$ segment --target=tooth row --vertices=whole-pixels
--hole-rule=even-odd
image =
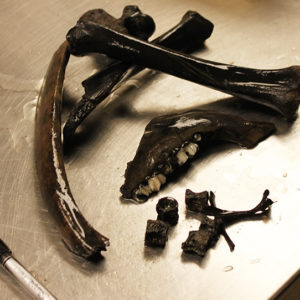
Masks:
[[[164,174],[160,173],[148,179],[148,181],[146,185],[140,185],[140,186],[136,192],[137,195],[143,195],[148,197],[152,192],[156,192],[160,190],[161,185],[166,183],[166,176],[164,175],[167,175],[173,172],[173,166],[170,164],[165,164],[162,169]],[[180,166],[184,164],[189,158],[194,156],[197,152],[199,148],[197,144],[195,143],[189,143],[183,147],[177,152],[176,156],[178,165]]]
[[[162,174],[157,174],[149,179],[147,185],[141,185],[138,190],[137,193],[137,194],[141,194],[147,196],[149,196],[152,192],[156,192],[160,190],[161,185],[165,183],[166,181],[166,177]]]

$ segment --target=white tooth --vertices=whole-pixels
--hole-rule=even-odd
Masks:
[[[166,182],[166,177],[162,174],[158,174],[157,177],[159,180],[161,184],[165,184]]]
[[[185,149],[182,149],[178,151],[176,155],[178,164],[181,165],[183,165],[188,159],[188,157],[184,150]]]
[[[195,133],[194,135],[194,139],[199,142],[203,139],[202,138],[200,134],[201,133]]]
[[[140,186],[140,187],[138,191],[139,194],[144,194],[142,195],[148,196],[150,195],[152,191],[150,187],[147,185],[144,185]]]
[[[193,156],[195,155],[198,150],[198,145],[194,143],[189,143],[188,145],[184,147],[184,149],[188,155]]]
[[[154,191],[159,191],[160,189],[161,184],[159,178],[156,176],[153,177],[148,180],[148,184],[151,190]]]

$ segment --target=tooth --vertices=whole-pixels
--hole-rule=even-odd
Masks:
[[[183,165],[188,159],[188,157],[184,150],[185,149],[182,149],[178,151],[176,155],[177,159],[177,163],[180,165]]]
[[[150,195],[152,191],[150,187],[147,185],[143,185],[138,189],[138,193],[140,194],[144,194],[142,195],[148,196]]]
[[[160,189],[161,183],[158,177],[156,176],[153,177],[148,180],[148,184],[151,190],[154,191],[159,191]]]
[[[198,150],[198,145],[194,143],[189,143],[188,145],[184,147],[184,149],[188,155],[193,156],[195,155]]]
[[[195,133],[194,135],[194,139],[199,142],[200,140],[201,142],[202,138],[200,134],[199,133]]]
[[[166,182],[166,177],[162,174],[158,174],[157,176],[161,184],[165,184]]]

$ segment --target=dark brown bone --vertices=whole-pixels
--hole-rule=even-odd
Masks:
[[[83,82],[85,93],[81,100],[71,112],[63,130],[64,138],[64,144],[67,145],[69,140],[72,138],[76,129],[87,116],[95,109],[97,105],[105,99],[116,85],[128,71],[129,65],[123,62],[112,60],[107,68],[99,72]],[[110,15],[102,9],[97,9],[86,12],[78,21],[76,26],[80,26],[80,24],[88,22],[95,25],[105,25],[120,32],[129,33],[137,37],[144,39],[148,39],[155,30],[155,24],[153,20],[150,16],[143,14],[137,6],[126,6],[121,17],[117,19]]]
[[[100,103],[123,82],[127,79],[143,70],[143,67],[136,66],[130,67],[131,66],[123,62],[117,62],[87,79],[81,84],[84,86],[85,92],[81,100],[71,113],[64,127],[64,142],[66,145],[73,136],[76,129],[81,123],[96,107]],[[213,24],[196,12],[188,11],[177,25],[155,40],[151,43],[162,45],[185,53],[189,53],[193,51],[198,50],[202,47],[205,40],[211,35],[213,28]],[[143,19],[147,20],[146,15],[135,15],[134,17],[128,18],[122,18],[125,26],[129,23],[133,28],[141,27],[135,32],[145,31],[150,32],[144,24],[149,22],[142,22]],[[85,18],[81,18],[78,23],[90,20]],[[128,29],[133,36],[132,30]],[[145,40],[148,37],[144,35]]]
[[[65,69],[69,58],[68,43],[64,42],[54,55],[50,63],[39,97],[36,119],[35,148],[37,169],[42,192],[52,209],[62,235],[63,239],[69,250],[79,256],[86,258],[99,258],[101,251],[106,249],[109,244],[109,240],[94,229],[84,218],[76,204],[69,187],[64,166],[61,138],[61,112],[62,92]],[[114,28],[121,30],[125,29],[119,24],[119,20],[115,20],[102,10],[96,10],[85,13],[81,19],[102,20],[104,24],[109,24]],[[137,13],[138,7],[126,7],[123,16],[129,17]],[[147,31],[151,25],[150,16],[147,23]],[[154,30],[154,26],[149,30]]]
[[[157,174],[163,174],[166,178],[178,167],[176,154],[189,143],[197,144],[198,149],[197,153],[204,149],[213,141],[222,141],[231,142],[248,148],[252,148],[275,131],[274,125],[270,123],[249,121],[237,116],[212,111],[198,110],[193,110],[184,113],[161,116],[154,119],[147,125],[133,161],[129,162],[125,174],[125,182],[121,189],[123,197],[137,200],[139,202],[144,202],[148,197],[144,195],[139,195],[135,193],[139,189],[140,185],[145,186],[151,177]],[[174,170],[165,172],[170,169]]]
[[[69,55],[67,48],[67,42],[64,42],[55,53],[49,65],[39,97],[36,115],[35,140],[35,153],[36,163],[41,190],[44,197],[52,210],[65,243],[70,251],[85,258],[89,258],[99,256],[101,250],[105,250],[109,243],[108,239],[96,231],[85,219],[81,213],[74,200],[70,190],[64,166],[61,139],[61,112],[62,92],[65,69],[68,61]]]
[[[245,211],[229,211],[220,209],[215,206],[214,195],[211,191],[208,199],[208,192],[195,193],[190,190],[186,190],[186,203],[188,204],[188,208],[195,212],[201,212],[204,216],[203,221],[200,226],[199,231],[194,231],[190,232],[187,241],[182,244],[182,248],[184,252],[197,254],[203,257],[210,248],[213,247],[219,238],[220,234],[222,234],[226,240],[232,252],[235,246],[226,231],[225,226],[240,221],[247,220],[251,218],[264,216],[268,213],[273,202],[272,200],[268,198],[269,194],[268,190],[264,191],[262,199],[259,204],[252,209]],[[213,219],[207,218],[207,215],[216,217]]]
[[[182,54],[172,50],[145,42],[128,35],[122,34],[103,26],[95,27],[85,23],[84,26],[71,29],[67,35],[67,39],[70,44],[70,50],[72,54],[82,54],[88,52],[97,52],[104,53],[114,58],[164,72],[191,81],[216,89],[229,94],[267,106],[279,112],[286,118],[290,120],[294,118],[298,109],[300,98],[300,66],[294,66],[282,69],[272,70],[262,70],[239,67],[227,64],[218,63]]]
[[[263,194],[262,200],[253,208],[249,210],[243,211],[231,211],[220,209],[214,206],[211,206],[203,207],[203,209],[198,211],[206,215],[211,216],[222,219],[223,223],[229,224],[235,221],[243,220],[244,219],[262,216],[266,214],[269,211],[270,207],[273,203],[274,202],[270,199],[268,197],[270,193],[269,190],[265,190]]]

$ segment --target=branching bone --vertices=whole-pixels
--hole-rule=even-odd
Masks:
[[[182,247],[185,252],[191,252],[196,253],[201,256],[204,256],[207,250],[215,244],[221,234],[223,235],[231,251],[234,251],[235,245],[227,233],[226,229],[226,225],[251,218],[264,216],[268,213],[273,202],[272,200],[268,198],[269,194],[268,190],[264,191],[262,199],[259,204],[252,209],[244,211],[230,211],[217,208],[215,204],[215,196],[213,192],[208,193],[207,191],[195,193],[188,189],[186,189],[185,200],[188,210],[203,214],[203,221],[200,226],[199,231],[190,232],[189,237],[186,242],[182,244]],[[206,237],[210,234],[210,239],[203,239],[202,234]],[[206,216],[213,216],[215,219],[211,219]]]

